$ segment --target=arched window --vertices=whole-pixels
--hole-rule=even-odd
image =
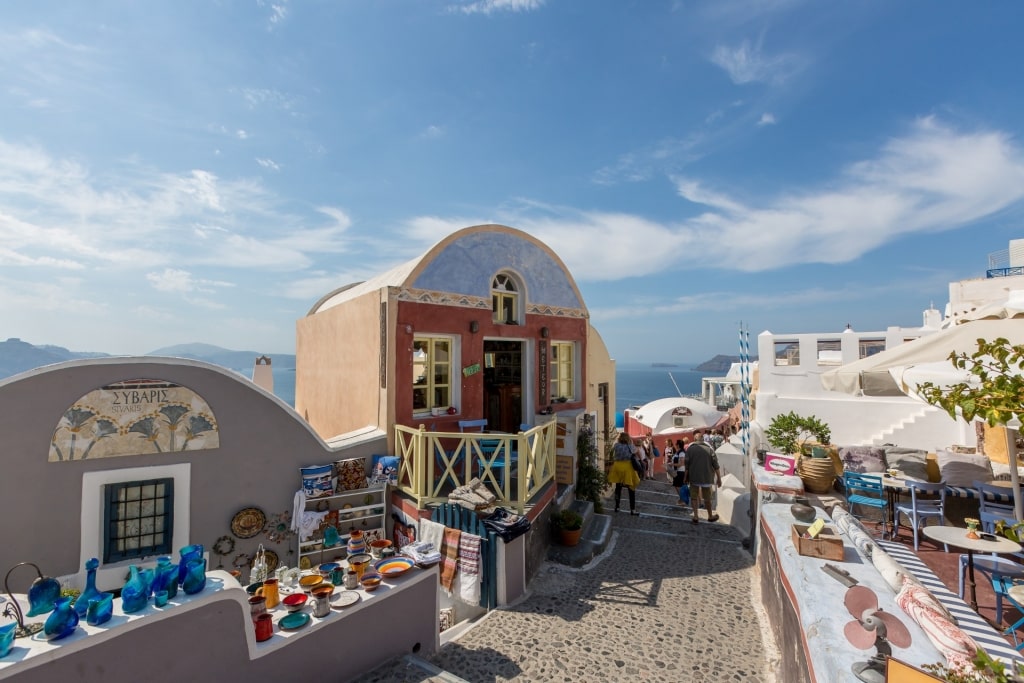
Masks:
[[[510,274],[498,273],[492,281],[492,320],[498,324],[519,324],[519,288],[514,278]]]

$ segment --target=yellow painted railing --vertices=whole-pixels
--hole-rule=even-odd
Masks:
[[[466,485],[476,476],[498,497],[497,504],[523,512],[526,504],[548,483],[554,479],[556,426],[554,421],[516,434],[494,433],[429,432],[422,425],[417,429],[395,425],[395,450],[400,459],[397,487],[415,500],[419,509],[434,503],[447,502],[449,493],[456,487]]]

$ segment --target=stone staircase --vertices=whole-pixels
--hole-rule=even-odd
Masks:
[[[581,567],[588,563],[597,555],[604,551],[611,539],[612,521],[609,515],[595,513],[592,502],[579,500],[572,500],[568,505],[582,516],[584,520],[582,534],[578,545],[570,547],[559,545],[556,539],[549,548],[547,556],[549,561],[574,567]],[[558,505],[555,511],[565,509],[566,505]]]

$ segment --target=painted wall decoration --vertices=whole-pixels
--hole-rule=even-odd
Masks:
[[[53,434],[48,459],[53,462],[178,451],[210,449],[219,447],[219,433],[216,419],[208,404],[200,395],[188,388],[168,381],[155,379],[135,379],[114,383],[92,391],[81,397],[65,411]]]

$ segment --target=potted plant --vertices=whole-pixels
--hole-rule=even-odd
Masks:
[[[566,508],[555,514],[552,519],[552,523],[558,534],[560,543],[566,546],[573,546],[578,545],[582,531],[583,519],[581,515],[570,508]]]
[[[830,491],[837,475],[837,466],[831,457],[825,458],[806,458],[800,457],[806,449],[809,455],[812,444],[829,445],[831,434],[829,426],[815,416],[801,416],[792,411],[774,417],[764,432],[769,444],[785,453],[798,457],[798,474],[809,492],[822,494]]]

